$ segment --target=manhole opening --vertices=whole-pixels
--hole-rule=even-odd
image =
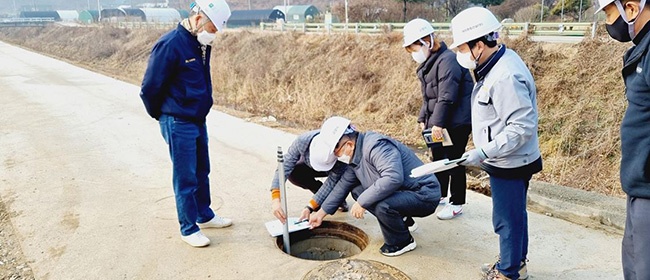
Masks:
[[[320,227],[310,230],[306,230],[290,233],[290,247],[292,256],[303,259],[324,261],[340,259],[350,257],[358,254],[366,248],[369,242],[367,234],[360,229],[346,223],[331,221],[323,221]],[[277,247],[284,252],[283,237],[280,236],[276,238]]]

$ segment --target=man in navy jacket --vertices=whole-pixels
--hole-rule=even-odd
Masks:
[[[173,184],[182,240],[194,247],[209,246],[210,240],[200,232],[200,228],[218,228],[231,226],[232,220],[217,216],[210,207],[210,192],[208,175],[210,171],[207,131],[205,121],[208,113],[213,104],[210,65],[211,43],[217,32],[222,30],[231,13],[228,4],[223,0],[198,0],[193,4],[191,17],[180,22],[177,28],[163,35],[154,46],[148,64],[143,80],[140,96],[149,115],[159,121],[162,135],[169,147],[169,151],[173,166]]]
[[[627,208],[626,223],[622,246],[622,263],[625,280],[650,279],[650,217],[650,160],[650,58],[647,53],[650,46],[650,5],[644,0],[623,1],[615,0],[599,0],[599,8],[596,13],[602,10],[606,15],[606,29],[612,38],[621,42],[627,42],[632,41],[634,45],[625,55],[622,73],[626,89],[625,91],[628,105],[621,124],[621,149],[622,155],[620,171],[620,177],[623,190],[627,195]]]

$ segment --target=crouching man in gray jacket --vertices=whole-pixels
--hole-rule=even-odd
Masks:
[[[332,117],[324,122],[321,128],[321,133],[314,138],[311,158],[312,166],[320,166],[337,160],[348,164],[348,168],[329,194],[318,211],[310,216],[310,226],[315,227],[320,226],[324,217],[335,213],[338,207],[350,192],[356,201],[350,211],[355,218],[363,218],[366,209],[377,218],[384,238],[384,244],[379,251],[386,256],[397,256],[416,248],[416,243],[410,234],[405,219],[412,217],[426,217],[434,212],[440,200],[440,186],[435,176],[431,175],[414,178],[409,176],[412,169],[423,165],[422,161],[405,145],[384,135],[373,132],[362,133],[355,130],[347,119],[340,117]],[[319,160],[319,164],[312,164]]]

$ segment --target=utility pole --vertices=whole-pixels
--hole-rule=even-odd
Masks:
[[[582,4],[583,6],[582,2],[584,1],[580,0],[579,15],[579,22],[581,22],[582,18],[582,9],[583,7]]]
[[[564,8],[565,0],[562,0],[561,15],[561,21],[564,22]]]
[[[252,10],[251,1],[252,0],[248,0],[248,9],[251,10]]]
[[[288,10],[287,4],[288,6],[288,0],[284,0],[284,11],[285,19],[285,23],[288,22],[288,12],[287,8]]]
[[[540,15],[540,23],[544,22],[543,21],[544,11],[544,0],[541,0]]]
[[[346,27],[347,27],[348,22],[349,24],[348,13],[348,0],[345,0],[345,19]]]

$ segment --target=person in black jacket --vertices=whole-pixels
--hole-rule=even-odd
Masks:
[[[432,136],[436,138],[443,138],[443,128],[448,131],[453,145],[444,147],[440,145],[431,147],[432,161],[448,158],[453,159],[459,158],[463,155],[471,130],[471,97],[473,82],[469,71],[458,64],[455,54],[442,42],[435,36],[433,27],[428,21],[421,19],[415,19],[406,24],[404,31],[404,46],[418,64],[417,75],[421,83],[423,102],[418,119],[421,129],[431,129]],[[441,205],[448,193],[447,189],[450,183],[451,196],[445,208],[437,213],[438,218],[444,220],[451,219],[461,214],[466,197],[466,182],[465,167],[460,166],[448,171],[442,172],[436,174],[441,186]]]
[[[627,195],[627,205],[626,222],[622,246],[622,262],[624,279],[633,280],[650,279],[650,122],[650,59],[647,54],[650,47],[650,5],[644,0],[599,0],[600,6],[596,13],[602,10],[606,15],[606,28],[610,36],[614,39],[621,42],[633,42],[634,46],[624,55],[624,63],[622,73],[625,85],[625,92],[628,103],[626,111],[621,124],[621,154],[620,178],[623,190]]]

